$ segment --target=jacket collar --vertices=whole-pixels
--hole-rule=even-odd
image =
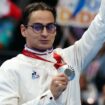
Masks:
[[[26,44],[24,49],[36,54],[41,55],[46,55],[52,52],[53,50],[53,48],[50,48],[46,50],[33,49],[32,49],[28,47],[27,48]]]

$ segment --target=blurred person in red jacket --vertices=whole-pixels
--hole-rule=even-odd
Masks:
[[[12,33],[14,29],[14,25],[15,26],[13,21],[10,19],[12,18],[17,21],[19,21],[21,19],[22,13],[21,9],[14,3],[13,4],[12,0],[1,0],[0,3],[0,49],[5,48],[7,48],[9,45],[12,39],[13,38]]]
[[[7,17],[12,17],[16,19],[17,20],[19,20],[21,18],[22,12],[21,14],[21,10],[14,2],[13,4],[12,0],[1,0],[0,3],[0,18]]]

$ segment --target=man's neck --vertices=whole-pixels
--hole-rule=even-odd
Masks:
[[[33,53],[40,55],[45,55],[52,52],[53,50],[53,48],[52,47],[48,49],[44,50],[38,49],[36,48],[32,49],[34,48],[30,48],[25,45],[25,50],[27,50]]]

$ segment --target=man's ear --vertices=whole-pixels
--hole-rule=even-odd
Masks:
[[[26,37],[26,28],[22,23],[20,27],[20,28],[22,36],[25,37]]]

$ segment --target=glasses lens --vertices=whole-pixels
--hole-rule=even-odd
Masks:
[[[32,27],[36,33],[41,33],[43,30],[45,26],[48,33],[54,33],[56,30],[56,24],[52,23],[50,23],[46,25],[44,25],[40,23],[34,23],[32,26]]]
[[[33,23],[33,28],[35,32],[40,33],[43,29],[43,25],[39,23],[35,23],[34,25]]]
[[[47,31],[50,33],[54,33],[56,30],[56,25],[53,23],[49,23],[51,24],[47,24],[46,27]]]

